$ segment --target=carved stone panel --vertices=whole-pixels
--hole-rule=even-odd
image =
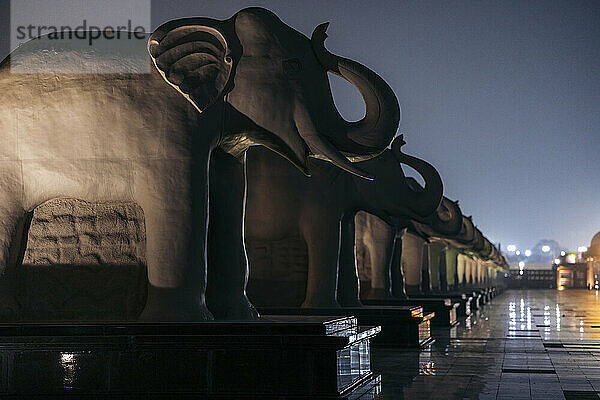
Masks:
[[[134,319],[144,307],[146,292],[145,227],[143,210],[136,203],[93,203],[72,199],[55,199],[38,206],[33,212],[23,262],[17,273],[20,288],[18,294],[22,317],[29,319]]]

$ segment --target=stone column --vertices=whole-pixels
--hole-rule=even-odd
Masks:
[[[408,296],[415,296],[420,294],[422,273],[423,257],[423,253],[425,242],[423,238],[408,232],[406,232],[402,238],[402,252],[401,265],[405,280],[405,288]]]
[[[445,256],[444,252],[445,246],[442,242],[432,242],[427,245],[429,260],[429,266],[431,287],[433,291],[438,291],[442,290],[442,281],[441,277],[442,271],[442,265],[444,265],[445,260]],[[445,287],[444,290],[448,290]],[[445,277],[445,270],[444,275]]]

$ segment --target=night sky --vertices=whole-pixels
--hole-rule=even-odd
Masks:
[[[395,91],[402,108],[401,130],[407,143],[403,150],[435,164],[443,177],[447,197],[459,200],[464,214],[473,216],[474,222],[491,241],[526,249],[543,239],[554,239],[568,249],[587,244],[600,226],[600,1],[418,1],[278,0],[257,2],[238,0],[172,0],[152,3],[152,28],[167,20],[180,17],[203,16],[225,19],[246,6],[261,6],[270,9],[289,25],[309,36],[319,23],[330,21],[326,45],[332,52],[361,62],[380,74]],[[360,119],[365,109],[358,92],[335,76],[332,81],[336,103],[346,119]],[[8,42],[5,29],[0,37],[0,59],[8,53]],[[7,26],[9,9],[3,4],[0,8],[0,25]]]

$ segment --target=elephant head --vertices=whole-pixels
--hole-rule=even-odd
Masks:
[[[450,237],[446,239],[451,245],[459,249],[468,250],[472,247],[473,243],[476,238],[475,227],[472,221],[472,217],[468,217],[463,215],[462,220],[462,226],[460,231],[457,235]]]
[[[205,18],[186,18],[168,22],[159,27],[150,37],[148,48],[154,63],[163,78],[184,95],[201,113],[214,109],[223,109],[221,147],[233,155],[241,154],[252,144],[262,144],[277,152],[308,174],[307,157],[314,157],[328,160],[345,170],[362,177],[372,179],[370,174],[360,169],[351,162],[376,156],[386,148],[395,134],[400,118],[400,109],[392,89],[376,74],[361,64],[329,53],[324,46],[327,24],[319,25],[315,30],[311,39],[283,23],[274,13],[261,8],[248,8],[223,21]],[[359,90],[366,104],[366,115],[361,121],[347,122],[341,117],[334,104],[327,74],[328,70],[351,82]]]
[[[485,238],[480,230],[476,227],[475,228],[475,238],[473,242],[472,246],[470,250],[474,253],[479,254],[485,247]]]
[[[443,239],[454,236],[460,233],[463,224],[462,220],[463,216],[457,201],[453,201],[444,196],[437,210],[423,223],[413,221],[414,228],[428,237],[433,238]],[[421,187],[414,179],[412,185],[417,187]]]
[[[387,220],[389,216],[400,217],[407,217],[420,221],[425,221],[439,206],[443,191],[443,183],[439,174],[433,166],[425,161],[402,152],[401,148],[405,143],[403,135],[399,135],[392,143],[391,150],[387,150],[376,158],[358,163],[361,167],[377,176],[376,182],[358,182],[359,191],[364,192],[365,203],[376,201],[375,207],[387,214],[381,217]],[[402,168],[402,164],[412,167],[422,176],[425,182],[425,187],[416,187],[410,183],[415,179],[405,177]]]
[[[486,238],[484,236],[483,241],[483,247],[481,251],[479,253],[479,257],[483,259],[484,260],[489,260],[491,255],[492,255],[494,247],[492,243]]]

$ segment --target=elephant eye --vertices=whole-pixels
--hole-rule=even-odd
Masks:
[[[300,74],[302,70],[302,65],[300,59],[296,58],[289,58],[291,59],[286,59],[282,61],[282,67],[284,72],[288,77],[292,79],[296,79],[300,77]]]

